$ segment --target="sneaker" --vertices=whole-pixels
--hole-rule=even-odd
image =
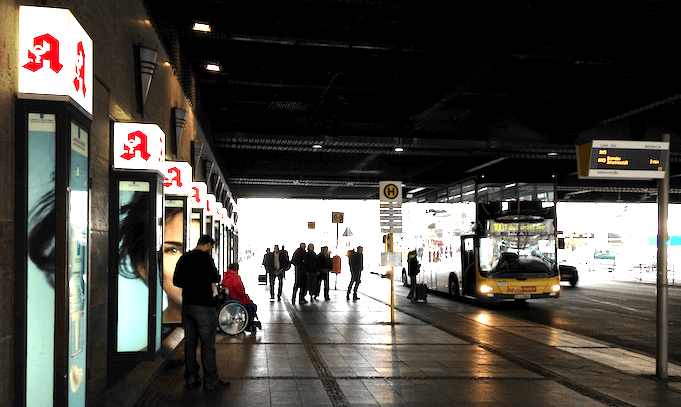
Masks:
[[[204,390],[212,391],[215,390],[227,390],[230,386],[230,382],[225,382],[222,380],[218,380],[216,383],[208,385],[204,384]]]
[[[277,298],[277,301],[281,301],[281,297],[279,295]]]
[[[329,301],[330,299],[330,297],[325,297],[325,301]]]
[[[346,300],[349,301],[350,300],[350,296],[349,292],[346,296]]]
[[[353,296],[353,300],[355,300],[355,301],[360,299],[361,298],[357,296]]]
[[[303,299],[302,299],[298,302],[301,304],[307,304],[308,302],[307,300]]]
[[[189,383],[186,384],[186,388],[189,389],[193,389],[197,388],[201,386],[201,382],[202,381],[199,380]]]
[[[254,321],[252,325],[254,327],[258,329],[262,329],[262,326],[260,321]]]

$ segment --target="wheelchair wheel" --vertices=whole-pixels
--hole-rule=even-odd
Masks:
[[[248,313],[246,307],[242,304],[238,302],[227,302],[222,306],[218,312],[218,325],[221,331],[229,335],[237,335],[243,332],[248,325],[249,319]]]

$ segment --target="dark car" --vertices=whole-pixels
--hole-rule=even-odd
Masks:
[[[579,277],[577,268],[573,266],[567,265],[559,265],[560,277],[560,281],[568,281],[573,288],[577,284]]]

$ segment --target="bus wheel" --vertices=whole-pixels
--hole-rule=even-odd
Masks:
[[[449,293],[450,297],[455,298],[459,298],[460,295],[458,283],[458,280],[456,276],[451,276],[449,282]]]

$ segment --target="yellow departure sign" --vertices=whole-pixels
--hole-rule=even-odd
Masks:
[[[577,157],[579,178],[590,178],[603,179],[607,178],[630,179],[664,179],[669,153],[669,142],[659,141],[629,141],[607,140],[595,140],[589,143],[577,147]]]

